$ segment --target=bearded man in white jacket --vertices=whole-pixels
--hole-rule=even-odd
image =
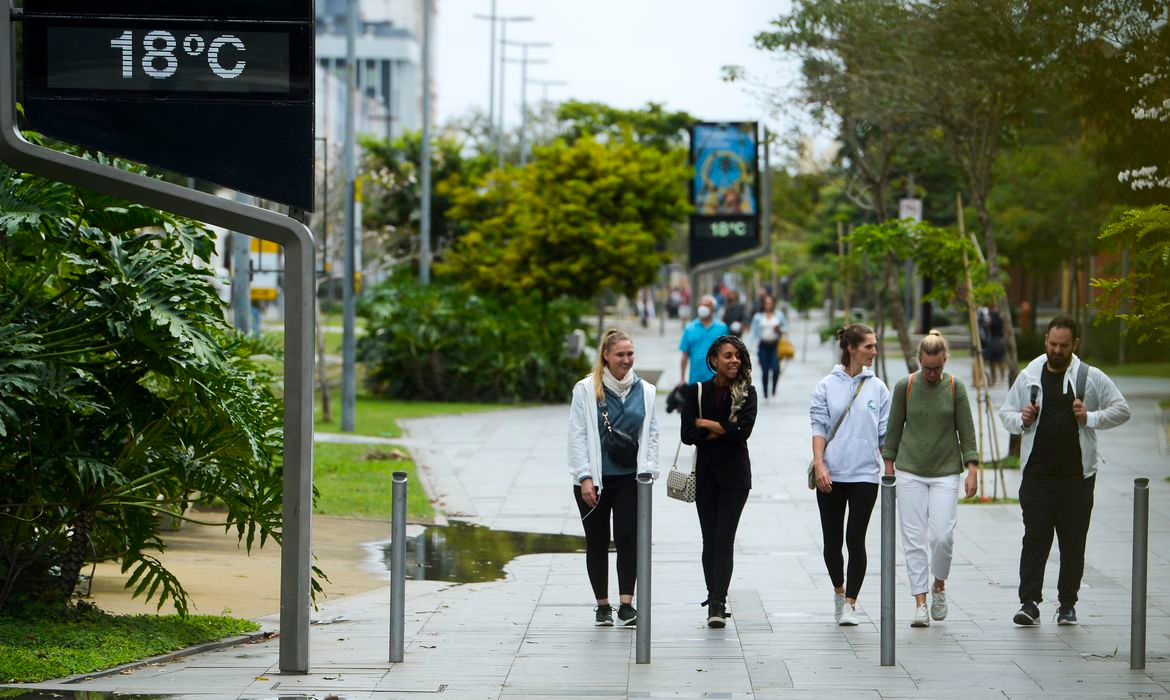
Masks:
[[[1055,534],[1059,541],[1060,555],[1057,624],[1077,625],[1076,605],[1084,567],[1084,555],[1093,502],[1098,457],[1096,431],[1120,426],[1130,418],[1130,408],[1116,386],[1101,370],[1088,366],[1075,354],[1080,344],[1078,324],[1069,316],[1058,316],[1050,322],[1045,337],[1046,354],[1033,360],[1017,378],[999,412],[1002,423],[1009,432],[1022,435],[1020,461],[1023,476],[1019,496],[1025,530],[1020,561],[1019,611],[1013,616],[1014,623],[1027,626],[1039,624],[1045,566]]]

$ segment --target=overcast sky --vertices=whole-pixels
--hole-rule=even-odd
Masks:
[[[553,47],[529,49],[529,57],[547,60],[547,65],[529,65],[529,79],[564,80],[566,85],[548,87],[550,101],[573,99],[602,102],[622,108],[637,108],[653,101],[707,120],[759,120],[774,128],[786,127],[748,86],[722,82],[722,65],[741,64],[757,79],[780,88],[790,85],[796,68],[752,47],[752,38],[789,5],[783,0],[495,0],[498,15],[533,16],[532,22],[509,23],[508,40],[552,42]],[[440,123],[476,108],[487,110],[490,24],[473,16],[490,13],[492,0],[437,0],[437,109]],[[506,81],[506,117],[510,126],[518,123],[520,104],[520,65],[509,63]],[[529,102],[540,100],[542,86],[529,84]],[[519,58],[519,47],[509,47],[511,57]]]

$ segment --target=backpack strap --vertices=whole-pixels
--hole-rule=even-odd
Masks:
[[[914,381],[915,376],[918,372],[914,372],[909,375],[908,381],[905,394],[905,400],[908,401],[910,393],[911,388]]]
[[[1075,398],[1083,401],[1085,396],[1089,366],[1082,360],[1079,366],[1075,381]]]

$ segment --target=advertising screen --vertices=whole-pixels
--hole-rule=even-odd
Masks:
[[[757,215],[757,136],[755,123],[727,123],[723,124],[695,124],[692,133],[691,151],[694,168],[691,194],[696,216]]]

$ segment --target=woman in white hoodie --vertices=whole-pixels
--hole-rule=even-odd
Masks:
[[[886,432],[890,408],[890,392],[883,382],[875,378],[871,368],[877,353],[877,344],[873,331],[867,325],[855,323],[839,330],[840,363],[815,387],[810,406],[813,462],[824,545],[823,556],[834,590],[834,618],[842,626],[857,625],[856,602],[866,570],[865,534],[877,496],[881,459],[878,451]],[[847,572],[842,551],[843,543],[849,552]]]
[[[637,613],[632,603],[636,579],[636,474],[649,471],[656,479],[658,475],[658,432],[654,410],[655,386],[637,377],[633,370],[634,347],[630,338],[619,330],[611,329],[603,336],[593,371],[575,385],[573,392],[568,433],[568,465],[586,539],[586,567],[596,600],[595,621],[596,626],[612,626],[614,621],[608,593],[608,559],[611,517],[616,548],[619,591],[618,624],[628,626],[636,625]]]

